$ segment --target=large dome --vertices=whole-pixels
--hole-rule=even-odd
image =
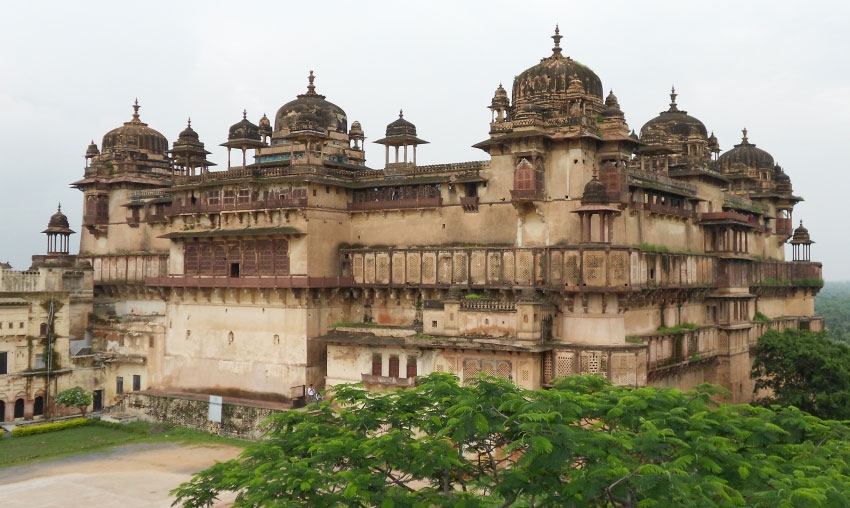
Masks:
[[[708,135],[706,127],[700,120],[687,114],[687,111],[678,110],[675,99],[677,95],[674,88],[671,92],[671,101],[670,108],[649,121],[641,129],[640,141],[651,144],[664,144],[672,138],[684,139],[690,137],[699,137],[707,141]]]
[[[347,134],[347,119],[346,114],[341,108],[326,100],[324,96],[316,93],[313,82],[315,77],[310,70],[308,89],[307,93],[298,95],[296,99],[282,106],[276,113],[274,131],[277,132],[283,129],[291,131],[295,130],[296,122],[306,114],[314,116],[318,121],[318,125],[327,130],[339,132],[343,134]]]
[[[575,75],[582,85],[585,92],[602,100],[603,92],[601,80],[591,69],[567,56],[562,56],[562,49],[559,44],[561,37],[557,26],[554,37],[555,43],[552,56],[541,59],[540,63],[526,70],[514,78],[512,93],[514,107],[519,107],[530,103],[544,104],[552,100],[557,96],[564,96],[567,92],[571,78]]]
[[[747,129],[743,129],[743,137],[741,143],[734,146],[734,148],[724,153],[718,158],[718,162],[721,168],[727,171],[739,166],[755,169],[764,170],[775,170],[774,161],[773,157],[767,152],[761,149],[757,148],[755,144],[749,143],[747,136]]]
[[[105,134],[103,138],[101,147],[103,152],[113,149],[121,149],[126,148],[131,149],[144,150],[153,153],[165,155],[168,149],[169,142],[162,134],[140,121],[138,111],[140,107],[137,99],[133,105],[134,113],[131,121],[125,122],[122,126],[112,130]]]

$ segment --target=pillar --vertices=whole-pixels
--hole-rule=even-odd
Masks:
[[[228,162],[227,169],[230,170],[231,168],[231,149],[229,146],[227,149]]]
[[[390,158],[389,145],[385,145],[386,163],[384,164],[388,165],[390,162]]]
[[[403,145],[404,163],[407,163],[408,161],[408,157],[407,144],[405,144]]]
[[[416,149],[417,145],[414,144],[413,147],[413,164],[416,165]]]

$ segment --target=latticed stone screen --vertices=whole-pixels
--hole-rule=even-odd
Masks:
[[[382,284],[387,284],[390,282],[389,261],[389,255],[386,253],[378,253],[376,257],[377,273],[376,277],[378,282]]]
[[[353,276],[355,283],[363,283],[364,279],[363,268],[363,254],[354,254],[352,263],[353,269]]]
[[[420,269],[421,267],[419,253],[408,253],[406,257],[407,269],[407,282],[412,283],[420,283]]]
[[[561,377],[570,376],[575,373],[574,368],[574,358],[575,356],[573,352],[559,351],[555,353],[555,366],[554,377]]]
[[[500,282],[501,274],[501,256],[499,252],[489,252],[488,255],[488,263],[487,267],[488,273],[488,281],[494,283]]]
[[[486,264],[486,255],[484,251],[473,251],[471,255],[471,282],[474,284],[486,284],[486,272],[485,274]]]
[[[549,352],[544,355],[543,360],[543,377],[545,382],[549,382],[553,377],[553,353]]]
[[[498,365],[496,372],[496,376],[502,378],[507,379],[511,378],[512,368],[511,362],[507,361],[500,361]]]
[[[481,370],[480,360],[466,359],[463,362],[463,377],[464,383],[468,383],[475,379]]]
[[[527,285],[531,284],[533,271],[533,254],[529,251],[519,251],[517,254],[517,274],[516,279],[518,284]]]
[[[436,253],[423,253],[422,268],[422,280],[424,284],[436,284],[437,279],[436,274]]]
[[[625,286],[629,284],[629,269],[628,253],[624,251],[612,251],[609,256],[610,285],[615,286]]]
[[[392,282],[399,285],[404,284],[405,274],[405,257],[404,253],[398,252],[394,252],[392,256]]]
[[[453,257],[454,263],[453,278],[453,282],[462,284],[466,283],[468,278],[467,267],[467,254],[464,252],[456,252]]]
[[[578,253],[569,253],[565,255],[565,276],[566,280],[565,282],[567,286],[578,286],[581,284],[580,269],[580,259]]]
[[[375,253],[368,253],[364,255],[364,283],[371,284],[375,283],[376,270],[375,263]]]
[[[512,284],[516,281],[515,272],[515,260],[513,252],[505,252],[503,259],[503,279],[506,284]]]
[[[581,364],[581,373],[583,374],[587,373],[594,374],[600,373],[601,355],[599,351],[583,351],[580,358]]]
[[[606,265],[605,254],[602,252],[584,252],[583,259],[584,284],[591,286],[601,286],[605,285],[606,279],[605,275]]]
[[[645,279],[642,278],[641,271],[641,260],[639,252],[635,251],[630,254],[631,274],[631,281],[632,285],[639,285],[644,283]]]

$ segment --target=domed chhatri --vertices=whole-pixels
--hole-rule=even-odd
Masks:
[[[341,108],[326,100],[324,95],[316,93],[314,84],[315,76],[311,70],[308,77],[308,88],[306,93],[298,95],[296,99],[285,104],[276,113],[274,126],[275,138],[282,137],[295,130],[296,123],[303,114],[308,113],[314,115],[318,126],[322,129],[343,134],[347,134],[347,119],[346,114]]]
[[[413,155],[412,164],[416,165],[416,147],[420,144],[428,144],[428,142],[417,137],[416,126],[404,118],[403,110],[399,110],[399,118],[387,125],[385,137],[375,141],[376,144],[383,144],[386,148],[386,164],[390,165],[390,147],[395,147],[395,163],[409,164],[407,146],[413,146]],[[403,147],[403,159],[399,159],[399,148]]]
[[[104,135],[101,146],[103,152],[125,149],[134,149],[165,156],[168,149],[168,141],[165,136],[150,127],[145,123],[141,122],[139,114],[140,105],[137,98],[133,106],[134,112],[131,121],[125,122],[122,126],[112,130]]]
[[[50,217],[47,228],[42,233],[47,235],[48,241],[47,251],[48,255],[65,255],[69,254],[69,239],[70,235],[76,233],[70,227],[69,222],[66,215],[62,213],[60,202],[56,212]]]
[[[575,77],[581,85],[583,91],[601,101],[603,96],[603,90],[601,80],[591,69],[567,56],[563,56],[560,44],[561,36],[557,24],[552,38],[554,42],[551,56],[541,59],[540,63],[527,69],[515,77],[513,84],[512,96],[514,107],[521,107],[526,104],[533,103],[547,107],[554,107],[557,99],[562,98],[567,94],[571,77]]]
[[[589,205],[593,204],[598,205],[608,205],[610,202],[606,187],[602,182],[598,180],[597,174],[594,172],[592,179],[585,185],[583,194],[581,198],[581,205]]]
[[[734,148],[722,154],[718,159],[718,163],[724,172],[736,172],[748,169],[760,170],[766,172],[774,170],[774,159],[769,153],[761,149],[757,148],[755,144],[749,143],[747,135],[747,128],[742,129],[743,134],[741,143],[734,145]]]
[[[261,138],[259,131],[259,126],[258,126],[247,120],[247,111],[243,109],[243,116],[242,120],[234,124],[229,128],[228,139],[229,141],[238,140],[250,140],[259,141]]]
[[[624,114],[620,107],[619,103],[616,96],[614,94],[611,90],[605,100],[605,108],[601,114],[605,117],[620,117],[624,116]]]
[[[792,257],[793,261],[801,261],[806,262],[810,261],[810,246],[814,243],[811,239],[808,229],[803,226],[802,219],[799,226],[794,230],[792,238],[789,243],[792,245]]]
[[[179,135],[177,141],[174,142],[171,152],[174,163],[174,167],[180,174],[187,175],[195,175],[195,169],[200,168],[202,172],[207,172],[209,167],[216,165],[205,158],[212,152],[205,150],[204,143],[200,141],[197,133],[191,126],[191,117],[187,121],[187,126]]]
[[[264,112],[258,123],[258,130],[264,142],[267,142],[268,138],[272,135],[273,131],[271,125],[271,121]]]

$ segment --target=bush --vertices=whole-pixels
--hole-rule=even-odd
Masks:
[[[93,421],[83,418],[77,418],[58,422],[33,425],[22,427],[15,427],[12,431],[12,437],[21,437],[30,435],[34,435],[63,430],[76,427],[90,425]]]

